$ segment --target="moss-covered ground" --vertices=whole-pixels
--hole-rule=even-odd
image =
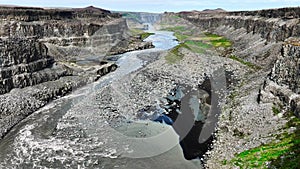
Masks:
[[[130,29],[130,33],[134,36],[138,36],[143,40],[150,36],[151,35],[155,34],[153,33],[145,32],[145,31],[138,29]]]
[[[240,62],[242,64],[247,66],[252,69],[257,70],[261,69],[262,68],[250,62],[248,62],[234,55],[233,55],[229,57],[230,59]]]
[[[247,150],[236,155],[236,157],[229,162],[233,165],[238,166],[241,168],[261,168],[296,169],[300,169],[300,120],[294,116],[292,112],[288,112],[284,114],[288,121],[288,122],[283,130],[287,131],[281,134],[277,135],[275,141],[252,149]],[[277,108],[273,108],[274,113],[278,115],[279,111]],[[288,129],[292,129],[296,131],[288,132]]]
[[[190,51],[201,54],[205,52],[207,50],[216,48],[221,47],[227,48],[231,47],[232,43],[232,42],[221,36],[214,34],[209,33],[197,32],[188,28],[184,26],[176,26],[172,27],[166,27],[162,30],[170,31],[174,32],[174,36],[177,38],[180,43],[180,45],[179,45],[170,51],[168,55],[166,56],[166,60],[170,63],[175,63],[183,58],[179,51],[183,47],[190,50]]]

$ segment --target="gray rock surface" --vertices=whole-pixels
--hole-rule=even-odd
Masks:
[[[93,7],[69,9],[52,9],[17,7],[0,7],[0,98],[1,102],[0,109],[0,137],[3,137],[4,134],[20,121],[55,98],[65,95],[73,90],[96,80],[108,73],[115,70],[118,67],[113,63],[102,61],[107,54],[118,53],[123,53],[128,51],[153,47],[151,43],[142,42],[142,39],[132,39],[125,20],[118,14],[109,12],[109,11]]]
[[[206,164],[207,168],[231,168],[230,164],[222,164],[223,159],[229,161],[236,154],[255,147],[274,141],[274,135],[284,132],[283,128],[287,121],[282,116],[282,114],[276,115],[272,110],[272,106],[277,105],[285,106],[285,110],[292,110],[295,114],[299,116],[299,43],[300,29],[298,12],[300,8],[283,8],[281,9],[276,9],[256,11],[226,12],[182,12],[178,15],[194,24],[202,30],[222,35],[233,41],[232,51],[225,56],[234,55],[262,68],[258,70],[252,70],[240,76],[241,80],[227,96],[225,100],[221,103],[223,111],[218,123],[216,138],[213,144],[213,149],[207,153]]]

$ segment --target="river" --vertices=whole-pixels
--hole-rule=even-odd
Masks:
[[[104,76],[94,83],[75,90],[67,96],[55,100],[46,106],[31,115],[13,128],[0,142],[0,168],[103,168],[107,169],[114,168],[135,169],[160,168],[167,169],[186,168],[191,169],[200,167],[199,160],[193,161],[189,161],[184,159],[179,143],[179,137],[171,126],[155,122],[143,120],[125,123],[116,127],[112,127],[110,121],[107,121],[107,116],[113,116],[110,114],[98,114],[99,105],[97,102],[97,91],[102,90],[135,71],[139,71],[143,66],[147,66],[146,60],[141,60],[137,55],[148,53],[161,51],[170,49],[178,44],[172,32],[162,31],[154,31],[155,35],[148,37],[145,41],[152,41],[156,48],[139,51],[130,52],[116,56],[118,66],[117,70]]]

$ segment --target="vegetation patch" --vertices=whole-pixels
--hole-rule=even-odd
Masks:
[[[244,61],[243,59],[239,58],[236,56],[233,55],[229,57],[229,58],[239,62],[244,65],[248,66],[249,68],[257,70],[261,69],[262,68],[250,62]]]
[[[149,37],[150,36],[156,34],[154,33],[144,32],[140,34],[141,39],[143,40]]]
[[[280,113],[281,112],[279,108],[275,106],[273,106],[272,109],[273,113],[276,115]]]
[[[143,40],[150,36],[151,35],[155,34],[153,33],[146,32],[140,29],[130,29],[130,33],[134,36],[138,36]]]
[[[191,36],[183,34],[176,32],[175,31],[174,35],[178,40],[179,41],[181,42],[186,40]]]
[[[178,39],[178,41],[182,42],[190,38],[191,36],[191,35],[190,31],[186,32],[188,29],[184,26],[176,26],[172,27],[167,27],[162,29],[162,30],[174,32],[174,36]]]
[[[173,64],[183,59],[184,56],[183,55],[180,51],[181,48],[185,48],[191,50],[191,48],[185,44],[184,43],[177,45],[177,46],[170,50],[168,54],[165,58],[167,62],[167,63],[172,64]]]
[[[140,34],[144,33],[144,31],[140,29],[130,29],[130,33],[134,36],[140,35]]]
[[[231,46],[232,44],[230,41],[223,37],[215,34],[207,33],[197,33],[188,29],[184,26],[175,26],[171,27],[166,27],[162,30],[170,31],[174,32],[174,36],[178,39],[179,42],[181,42],[181,46],[179,48],[183,45],[185,45],[185,49],[186,48],[195,53],[199,53],[201,54],[205,52],[205,51],[214,47],[224,47],[226,48]],[[180,59],[179,55],[175,54],[174,56],[167,56],[168,60],[170,60],[169,64],[170,63],[173,63]],[[174,49],[175,51],[178,49]],[[173,53],[174,55],[174,52],[170,52]],[[175,58],[177,59],[172,59]]]
[[[277,140],[265,145],[260,146],[243,152],[239,154],[233,159],[229,162],[232,164],[241,168],[264,168],[295,169],[299,168],[300,164],[300,119],[296,118],[290,111],[285,116],[290,120],[287,124],[286,129],[293,127],[296,130],[292,132],[286,132],[277,136]]]
[[[177,15],[173,15],[170,17],[176,20],[180,19],[181,17]]]
[[[213,47],[209,44],[205,43],[204,43],[201,41],[195,41],[189,40],[185,42],[187,45],[195,46],[206,49]]]
[[[225,37],[214,34],[213,34],[206,32],[205,35],[207,37],[203,37],[203,40],[211,41],[209,42],[215,47],[222,47],[227,48],[232,46],[232,42],[225,38]]]
[[[182,32],[186,31],[186,27],[184,26],[176,26],[172,27],[168,27],[161,30],[176,32]]]

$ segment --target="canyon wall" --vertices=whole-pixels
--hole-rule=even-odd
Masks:
[[[0,7],[0,127],[0,138],[23,119],[55,98],[66,95],[76,88],[83,86],[98,79],[102,76],[116,69],[117,65],[111,62],[103,61],[104,56],[114,53],[123,53],[127,51],[143,48],[151,47],[148,43],[144,43],[141,39],[132,40],[125,19],[122,19],[120,14],[93,7],[69,9],[51,9],[20,7]],[[89,60],[89,58],[93,58],[93,63],[81,65],[81,61]]]
[[[15,37],[21,38],[28,37],[36,37],[42,42],[46,44],[49,49],[49,53],[58,58],[63,59],[81,56],[95,55],[99,55],[103,56],[108,53],[113,46],[117,45],[119,41],[124,41],[129,37],[128,30],[125,20],[121,18],[119,14],[113,13],[99,8],[89,7],[88,8],[74,9],[63,9],[65,10],[52,9],[44,10],[46,9],[16,8],[18,9],[4,8],[0,13],[1,18],[0,35],[2,37],[6,37],[10,38]],[[123,47],[126,47],[124,43]]]
[[[297,114],[299,114],[299,108],[300,104],[299,100],[299,89],[300,91],[299,80],[300,64],[299,59],[300,55],[299,51],[300,37],[300,18],[299,14],[300,8],[287,8],[253,11],[222,12],[222,11],[182,12],[177,15],[191,22],[204,31],[206,31],[222,35],[233,41],[233,52],[230,52],[229,55],[234,55],[259,66],[266,71],[270,72],[260,92],[258,100],[269,101],[279,100],[282,104],[287,105]]]
[[[0,94],[7,93],[12,89],[35,85],[46,81],[59,79],[61,76],[72,75],[70,71],[62,66],[56,70],[58,68],[52,68],[55,62],[65,63],[70,61],[74,63],[79,60],[83,60],[87,57],[98,56],[99,60],[107,55],[122,53],[133,50],[142,49],[151,47],[150,43],[145,43],[138,39],[134,41],[130,38],[130,34],[125,19],[121,18],[120,14],[114,13],[98,8],[93,7],[70,9],[49,9],[18,7],[1,7],[0,16],[0,62],[1,66],[0,73]],[[141,41],[136,43],[135,41]]]

